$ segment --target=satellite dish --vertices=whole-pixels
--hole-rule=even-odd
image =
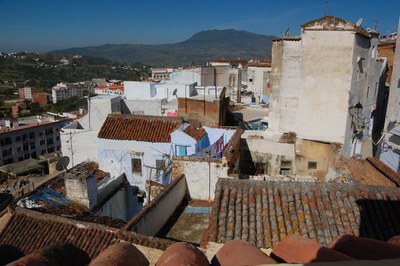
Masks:
[[[360,27],[363,21],[363,18],[359,18],[356,23],[356,26],[359,27]]]
[[[56,165],[56,169],[57,171],[61,171],[65,170],[68,165],[70,161],[70,158],[68,156],[64,156],[62,157],[57,161]]]
[[[177,89],[175,89],[172,94],[172,95],[176,96],[177,94]]]

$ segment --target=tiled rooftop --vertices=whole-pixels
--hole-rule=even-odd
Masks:
[[[182,131],[186,133],[186,134],[192,137],[197,141],[199,141],[202,137],[206,135],[206,130],[203,128],[198,128],[193,125],[190,125],[185,129]]]
[[[400,185],[400,181],[399,174],[395,172],[384,164],[378,159],[371,157],[367,158],[366,160],[362,160],[354,158],[345,158],[343,157],[338,160],[337,165],[340,169],[344,170],[347,175],[350,175],[351,179],[362,184],[378,186],[386,186],[395,187]]]
[[[132,243],[163,250],[167,248],[173,241],[166,240],[137,234],[133,232],[123,231],[120,230],[117,235],[117,229],[93,223],[82,222],[53,215],[45,214],[17,207],[0,236],[0,245],[11,245],[21,250],[24,254],[28,254],[46,246],[51,245],[65,243],[72,244],[86,252],[92,258],[96,257],[99,253],[112,244],[122,240]]]
[[[397,188],[379,187],[351,184],[291,182],[256,181],[242,180],[221,179],[217,182],[214,204],[209,227],[209,241],[223,243],[232,239],[241,239],[260,247],[273,247],[287,235],[298,234],[314,240],[323,245],[327,245],[340,235],[348,234],[386,240],[392,236],[400,234],[400,190]]]
[[[174,131],[181,125],[182,121],[178,119],[152,117],[138,116],[109,115],[102,126],[98,134],[98,138],[120,140],[129,140],[149,142],[161,142],[166,143],[171,141],[170,134]]]

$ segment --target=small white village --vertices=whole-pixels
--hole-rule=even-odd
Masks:
[[[49,95],[31,86],[18,87],[19,100],[12,103],[13,118],[3,118],[0,122],[0,265],[260,265],[284,263],[330,265],[398,265],[400,260],[400,39],[398,32],[384,37],[373,29],[364,27],[361,20],[353,22],[334,16],[326,16],[299,24],[301,35],[286,35],[272,39],[272,57],[247,60],[236,58],[210,58],[206,65],[153,67],[147,80],[121,80],[98,77],[74,83],[62,82],[53,85]],[[86,104],[71,112],[46,112],[39,115],[18,117],[26,101],[55,103],[73,98],[85,99]]]

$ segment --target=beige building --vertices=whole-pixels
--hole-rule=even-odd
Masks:
[[[341,154],[345,156],[368,156],[372,154],[371,132],[375,123],[373,113],[376,108],[377,94],[384,84],[384,79],[386,72],[386,61],[378,58],[376,53],[378,41],[376,33],[366,31],[362,27],[336,17],[326,16],[302,25],[301,36],[297,37],[286,37],[273,40],[272,52],[271,87],[271,95],[269,126],[274,132],[295,132],[299,138],[330,143],[339,143],[343,145]]]

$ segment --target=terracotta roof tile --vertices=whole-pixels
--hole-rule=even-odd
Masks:
[[[186,133],[186,134],[192,137],[197,141],[198,141],[207,134],[206,130],[203,128],[198,128],[193,125],[190,125],[185,129],[182,131]]]
[[[368,185],[323,183],[289,182],[257,181],[221,179],[217,182],[214,204],[209,227],[209,239],[214,242],[223,243],[233,239],[241,239],[260,247],[273,247],[286,236],[296,234],[312,239],[323,245],[328,245],[340,235],[348,234],[386,240],[395,235],[400,235],[400,189],[396,188],[367,186]]]
[[[117,237],[117,229],[93,223],[82,222],[53,215],[45,214],[16,207],[17,208],[0,235],[0,245],[10,245],[16,247],[25,254],[29,254],[41,248],[51,245],[66,243],[72,244],[86,252],[92,258],[96,257],[98,254],[109,246],[122,240],[133,243],[164,250],[170,245],[174,243],[173,241],[150,237],[131,232],[120,230]]]
[[[170,134],[181,126],[182,120],[177,118],[166,118],[147,116],[135,116],[113,115],[109,115],[103,124],[98,134],[98,138],[120,140],[126,140],[150,142],[171,142]]]

